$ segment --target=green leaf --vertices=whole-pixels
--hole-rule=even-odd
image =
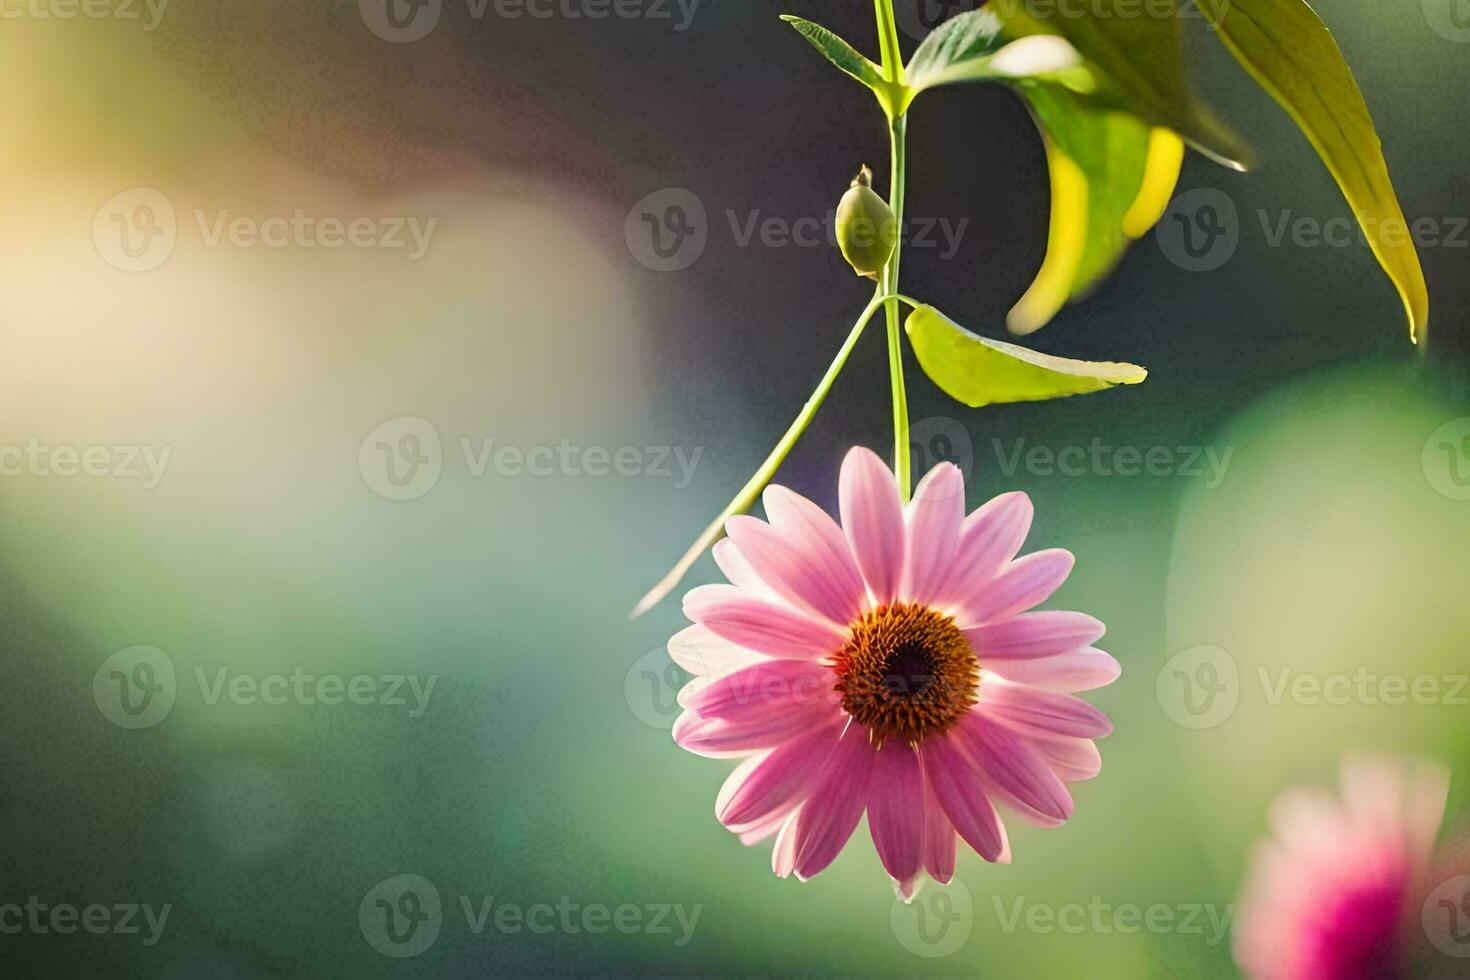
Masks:
[[[877,92],[882,93],[888,85],[879,66],[861,54],[843,39],[828,29],[808,20],[790,15],[782,15],[781,19],[793,27],[838,68]]]
[[[1197,102],[1185,75],[1178,10],[1170,3],[1170,16],[1158,16],[1156,0],[1092,0],[1081,9],[1049,0],[992,0],[987,7],[999,16],[1009,37],[1049,34],[1064,37],[1116,87],[1124,108],[1154,124],[1173,131],[1206,154],[1238,169],[1246,169],[1251,154],[1245,143]],[[1199,0],[1199,6],[1207,8],[1224,0]]]
[[[1323,158],[1356,214],[1373,251],[1401,295],[1410,323],[1411,338],[1416,342],[1427,332],[1429,299],[1422,268],[1390,178],[1374,123],[1349,67],[1329,30],[1305,0],[1233,0],[1217,10],[1209,2],[1200,5],[1227,47],[1257,81],[1286,109]]]
[[[905,326],[919,362],[930,378],[944,391],[962,403],[976,408],[994,404],[1048,400],[1099,391],[1118,385],[1140,384],[1147,376],[1147,370],[1132,364],[1078,361],[1042,354],[1008,343],[983,338],[969,332],[930,306],[919,306],[910,314]]]
[[[1169,131],[1155,128],[1134,116],[1100,106],[1061,86],[1030,81],[1017,86],[1044,136],[1052,187],[1051,222],[1046,259],[1032,286],[1007,317],[1010,331],[1027,335],[1048,323],[1069,300],[1080,299],[1114,269],[1133,240],[1148,231],[1161,216],[1177,180],[1183,146]]]
[[[1012,40],[1004,36],[1001,19],[987,8],[952,17],[929,35],[916,52],[907,69],[908,102],[921,91],[941,85],[973,81],[1048,78],[1085,90],[1095,89],[1096,83],[1077,51],[1063,38],[1051,35],[1038,35]]]

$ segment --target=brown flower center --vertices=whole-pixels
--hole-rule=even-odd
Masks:
[[[850,639],[835,657],[836,687],[843,707],[852,718],[869,729],[873,742],[880,745],[890,737],[913,743],[950,728],[976,702],[979,662],[953,618],[919,604],[895,603],[869,612],[852,626]]]

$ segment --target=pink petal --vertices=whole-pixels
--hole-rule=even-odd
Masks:
[[[917,753],[910,745],[895,740],[887,742],[876,754],[867,802],[869,828],[881,862],[892,878],[902,884],[917,875],[922,865],[922,847],[924,827],[924,782]]]
[[[925,774],[937,800],[957,833],[985,860],[998,863],[1008,863],[1009,847],[1004,828],[994,807],[987,797],[974,764],[958,747],[950,735],[927,738],[921,745]]]
[[[962,627],[1006,620],[1033,608],[1050,598],[1065,581],[1075,565],[1074,556],[1066,550],[1052,549],[1031,554],[1011,563],[999,576],[975,594],[959,598],[960,608],[956,618]]]
[[[744,714],[777,711],[808,711],[819,708],[835,711],[841,703],[833,687],[833,674],[828,667],[811,661],[791,660],[770,660],[716,679],[680,703],[707,718],[737,719]]]
[[[764,508],[773,527],[802,544],[822,580],[832,608],[820,607],[840,625],[847,625],[860,616],[866,605],[867,597],[866,587],[841,528],[820,506],[784,487],[772,485],[763,492]]]
[[[747,711],[729,719],[703,717],[692,711],[683,712],[673,726],[674,741],[686,750],[705,757],[718,758],[745,754],[778,746],[798,734],[833,718],[831,713],[815,707],[796,709],[776,707],[769,710]]]
[[[1083,613],[1049,611],[1026,613],[1005,621],[963,630],[983,667],[987,658],[1037,658],[1072,652],[1090,646],[1104,635],[1106,628],[1100,621]]]
[[[732,540],[725,538],[717,542],[712,549],[712,554],[717,565],[729,582],[756,597],[774,600],[777,596],[770,586],[761,579],[759,575]]]
[[[789,816],[789,811],[774,813],[762,822],[735,829],[739,839],[744,846],[751,847],[756,845],[776,834]]]
[[[1006,683],[992,678],[981,684],[977,708],[972,709],[1022,735],[1102,738],[1112,733],[1112,724],[1107,715],[1089,703],[1069,695],[1044,691],[1023,685]]]
[[[728,641],[774,657],[801,659],[819,659],[835,653],[845,643],[846,635],[835,626],[789,608],[748,596],[735,586],[709,585],[694,588],[684,598],[684,615]]]
[[[902,505],[894,475],[871,450],[859,447],[849,452],[842,467],[839,493],[843,530],[857,564],[875,601],[880,605],[890,602],[898,593],[904,557],[905,535]]]
[[[1102,759],[1095,743],[1089,739],[1067,738],[1035,738],[1031,743],[1058,777],[1067,782],[1085,781],[1095,778],[1101,771]]]
[[[866,729],[851,725],[823,766],[823,773],[811,795],[802,806],[796,828],[797,833],[795,871],[799,880],[808,880],[830,865],[847,842],[861,817],[867,801],[870,775],[876,753],[868,742]]]
[[[763,757],[745,773],[743,779],[733,786],[729,780],[717,803],[717,818],[727,826],[751,823],[804,797],[815,784],[823,765],[836,747],[841,729],[841,721],[831,725],[818,726],[791,739]]]
[[[844,626],[853,619],[860,604],[861,586],[854,573],[852,591],[844,592],[839,581],[833,578],[820,556],[813,553],[814,536],[806,535],[795,538],[754,517],[736,516],[726,521],[726,532],[756,573],[782,597],[836,627]]]
[[[972,711],[954,730],[956,737],[983,773],[986,785],[1002,800],[1031,822],[1046,827],[1059,826],[1072,816],[1074,806],[1072,798],[1064,783],[1051,771],[1042,755],[1025,740],[1014,733]]]
[[[1123,669],[1113,657],[1092,647],[1084,650],[1036,659],[995,659],[987,661],[985,669],[1009,681],[1034,687],[1047,691],[1070,693],[1093,690],[1107,686],[1117,680]]]
[[[668,651],[672,660],[685,671],[696,676],[722,676],[770,660],[765,656],[721,638],[702,626],[692,625],[672,637],[668,644]]]
[[[933,602],[949,575],[957,552],[965,507],[964,482],[962,472],[951,463],[940,463],[927,474],[916,489],[907,514],[908,538],[901,594],[907,600],[927,603]]]
[[[796,858],[797,828],[801,807],[798,807],[790,813],[781,826],[778,832],[772,854],[772,868],[777,877],[788,878],[795,869]]]
[[[926,770],[924,815],[925,819],[922,858],[922,865],[939,884],[947,884],[953,879],[956,863],[956,831],[935,793],[932,783]]]
[[[964,522],[953,567],[941,590],[938,604],[953,606],[968,597],[979,594],[1019,552],[1030,529],[1034,510],[1027,494],[1016,492],[994,498],[972,513]]]

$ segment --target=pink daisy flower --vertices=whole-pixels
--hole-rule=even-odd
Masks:
[[[749,517],[732,517],[713,555],[731,584],[698,587],[685,596],[684,612],[695,623],[669,642],[672,659],[696,677],[679,695],[684,711],[673,729],[676,743],[700,756],[744,758],[717,796],[716,817],[749,846],[774,836],[773,867],[778,876],[808,880],[835,860],[865,813],[879,858],[905,900],[913,898],[924,873],[945,884],[954,876],[957,836],[990,862],[1009,862],[1010,850],[997,802],[1034,825],[1060,827],[1074,812],[1067,783],[1096,777],[1102,764],[1093,740],[1111,733],[1108,717],[1071,693],[1107,686],[1121,674],[1116,660],[1091,646],[1105,633],[1103,623],[1078,612],[1029,612],[1062,585],[1075,561],[1067,551],[1051,550],[1016,559],[1033,519],[1030,500],[1020,492],[998,497],[966,517],[963,478],[956,466],[942,463],[925,477],[905,510],[893,474],[875,454],[859,447],[847,456],[840,479],[841,527],[816,504],[780,486],[769,487],[763,497],[768,523]]]
[[[1441,766],[1360,758],[1343,764],[1340,801],[1321,788],[1294,788],[1278,797],[1267,816],[1273,835],[1258,847],[1239,907],[1234,955],[1243,972],[1256,980],[1385,980],[1401,976],[1411,954],[1405,939],[1419,919],[1416,896],[1446,807],[1449,775]]]

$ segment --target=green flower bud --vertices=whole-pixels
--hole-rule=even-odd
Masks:
[[[898,237],[895,216],[888,204],[872,189],[872,171],[865,165],[839,204],[836,214],[836,237],[843,255],[858,275],[876,280],[895,252]]]

